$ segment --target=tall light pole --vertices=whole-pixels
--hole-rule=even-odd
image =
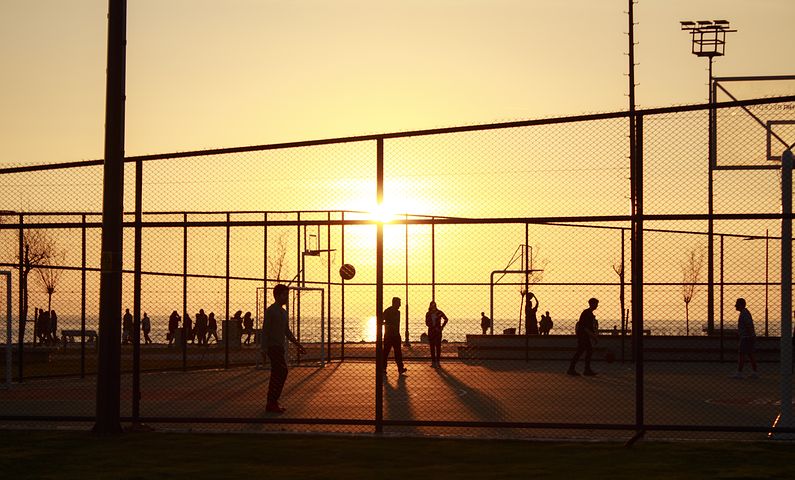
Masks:
[[[723,56],[725,51],[725,34],[737,31],[730,29],[729,21],[723,20],[702,20],[700,21],[680,21],[681,29],[690,33],[692,45],[691,53],[699,57],[707,57],[709,61],[709,104],[715,103],[715,92],[713,78],[713,59],[718,56]],[[714,334],[714,228],[713,215],[714,211],[713,194],[713,170],[716,165],[716,138],[715,134],[716,114],[714,109],[709,110],[709,135],[708,148],[709,152],[708,181],[708,283],[708,318],[707,331],[708,335]]]

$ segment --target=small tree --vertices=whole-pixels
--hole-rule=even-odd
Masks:
[[[693,299],[696,287],[701,278],[701,274],[705,261],[704,252],[697,248],[692,248],[682,264],[683,279],[682,288],[683,300],[685,304],[686,322],[686,335],[689,335],[689,304]]]
[[[625,306],[625,291],[624,287],[625,283],[625,263],[622,257],[619,262],[615,263],[612,265],[614,272],[618,275],[620,283],[620,297],[621,319],[621,328],[622,334],[626,331],[627,327],[626,323]]]
[[[47,310],[49,313],[52,309],[52,297],[55,292],[58,283],[62,272],[63,271],[57,268],[62,262],[63,258],[62,252],[55,252],[51,258],[45,259],[37,269],[38,277],[41,284],[48,296],[48,306]]]
[[[22,236],[22,258],[20,262],[19,252],[16,253],[16,260],[22,264],[22,269],[20,277],[20,282],[22,294],[21,305],[20,327],[19,332],[20,342],[24,341],[24,330],[27,319],[28,307],[28,276],[33,269],[41,267],[54,259],[58,254],[55,240],[44,230],[38,229],[32,229],[28,230],[24,230]]]

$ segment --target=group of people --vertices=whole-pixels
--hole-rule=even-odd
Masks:
[[[57,315],[55,310],[47,311],[39,308],[35,308],[34,313],[34,337],[43,345],[54,345],[58,343],[57,326]]]
[[[216,343],[218,343],[218,326],[214,312],[207,314],[201,309],[196,313],[195,324],[187,312],[183,320],[175,309],[169,317],[167,338],[169,346],[176,343],[177,332],[180,328],[180,323],[182,323],[183,342],[201,345],[208,345],[210,338],[214,338]]]
[[[525,334],[530,335],[548,335],[553,327],[553,322],[549,311],[546,311],[541,317],[540,322],[538,321],[537,314],[539,303],[538,298],[531,292],[527,292],[527,302],[525,305]]]
[[[133,317],[128,308],[126,310],[122,322],[122,344],[133,344],[133,332],[134,328]],[[141,320],[141,330],[143,334],[145,344],[151,344],[152,342],[150,337],[151,327],[151,320],[145,311]]]

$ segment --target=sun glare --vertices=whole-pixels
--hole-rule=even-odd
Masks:
[[[363,339],[367,342],[372,342],[376,341],[377,336],[377,332],[376,328],[377,322],[376,317],[373,316],[366,319],[362,326]]]

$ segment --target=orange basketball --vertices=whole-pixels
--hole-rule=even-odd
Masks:
[[[341,277],[345,280],[350,280],[355,277],[356,271],[352,264],[345,264],[340,267],[339,273]]]

